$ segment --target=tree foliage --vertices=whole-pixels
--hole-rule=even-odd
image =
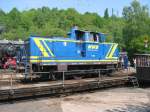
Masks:
[[[73,8],[69,8],[65,10],[61,9],[60,11],[56,8],[51,9],[47,7],[44,7],[36,9],[32,9],[25,11],[20,12],[18,9],[14,8],[8,13],[6,13],[2,10],[0,10],[0,39],[9,39],[14,40],[21,39],[23,40],[27,38],[31,35],[46,36],[61,36],[66,37],[66,35],[71,27],[75,24],[76,25],[81,29],[94,31],[106,33],[108,37],[107,40],[110,42],[115,42],[119,43],[120,48],[124,48],[132,55],[136,52],[146,52],[150,51],[150,46],[148,42],[148,48],[145,48],[144,41],[145,37],[150,43],[150,22],[149,11],[147,6],[143,6],[136,0],[134,0],[131,4],[130,6],[126,7],[123,8],[123,17],[117,17],[114,13],[110,18],[108,11],[108,7],[104,12],[104,17],[99,16],[97,13],[91,13],[87,12],[83,14],[81,14],[74,9]]]
[[[145,53],[146,52],[150,52],[150,46],[147,48],[144,47],[146,43],[144,43],[145,38],[148,38],[146,39],[150,40],[150,31],[149,33],[150,26],[150,22],[149,11],[147,6],[141,6],[141,5],[138,1],[134,0],[131,4],[131,6],[125,7],[124,6],[123,12],[123,16],[125,21],[125,25],[123,29],[123,40],[126,46],[126,48],[130,55],[134,55],[135,52]]]
[[[104,18],[107,19],[109,18],[108,8],[106,8],[104,12]]]
[[[96,13],[92,13],[86,12],[85,14],[81,14],[74,9],[73,8],[69,8],[66,10],[62,10],[64,9],[59,10],[56,8],[51,9],[47,7],[43,7],[41,8],[35,9],[31,9],[27,11],[23,11],[21,12],[15,8],[14,8],[8,13],[3,12],[5,11],[0,10],[0,17],[1,15],[0,22],[0,27],[1,29],[4,25],[6,30],[1,32],[0,34],[0,38],[3,39],[14,39],[12,40],[21,39],[25,39],[29,37],[30,35],[49,36],[66,36],[66,35],[69,30],[74,24],[78,26],[79,26],[80,29],[95,31],[106,33],[109,33],[109,38],[112,38],[114,33],[112,32],[116,32],[114,28],[113,27],[115,23],[116,24],[118,28],[119,24],[122,24],[122,19],[118,18],[115,20],[113,25],[112,23],[112,19],[107,17],[109,17],[108,13],[108,9],[106,9],[106,16],[107,20],[103,17],[100,16]],[[115,33],[115,36],[121,38],[120,29],[119,32]],[[112,39],[107,39],[110,40]]]

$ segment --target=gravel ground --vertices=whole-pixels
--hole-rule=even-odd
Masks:
[[[42,98],[31,100],[22,101],[10,103],[1,104],[0,107],[0,112],[150,112],[150,88],[143,89],[139,88],[113,88],[115,89],[110,89],[102,90],[91,93],[85,93],[77,94],[69,96],[58,98]]]

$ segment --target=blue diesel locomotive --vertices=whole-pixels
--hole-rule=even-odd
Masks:
[[[115,67],[118,63],[118,59],[119,53],[118,48],[118,44],[114,43],[106,43],[105,40],[105,34],[101,33],[87,31],[79,30],[75,27],[71,29],[71,30],[68,34],[68,38],[60,37],[48,37],[30,36],[24,43],[24,48],[22,48],[22,55],[19,61],[24,63],[25,70],[25,74],[27,75],[31,74],[46,73],[51,73],[55,71],[61,71],[78,70],[82,70],[97,69],[106,68],[111,65],[111,66]]]

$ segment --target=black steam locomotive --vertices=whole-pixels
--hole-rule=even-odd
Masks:
[[[3,69],[13,68],[14,70],[16,67],[16,58],[17,50],[22,44],[23,46],[23,41],[12,41],[4,40],[0,40],[0,68]]]

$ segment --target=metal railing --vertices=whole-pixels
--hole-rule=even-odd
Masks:
[[[108,69],[99,69],[85,70],[77,70],[63,71],[55,71],[55,73],[62,73],[62,85],[64,88],[65,84],[66,76],[71,75],[77,75],[75,74],[83,75],[84,73],[85,76],[91,74],[97,74],[97,77],[94,77],[98,79],[97,80],[99,83],[103,78],[104,75],[101,73],[104,73],[105,71],[105,73],[110,71],[111,69],[111,71],[116,70],[118,69],[114,68],[110,68]],[[107,74],[108,76],[108,73]]]
[[[139,55],[137,56],[136,57],[136,67],[150,67],[150,55]]]

